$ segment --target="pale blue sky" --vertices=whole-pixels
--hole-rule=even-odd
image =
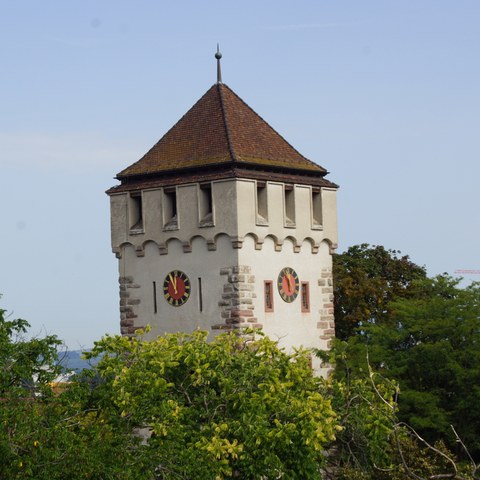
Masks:
[[[329,178],[338,183],[339,252],[352,245],[365,242],[400,250],[434,274],[462,269],[479,269],[479,222],[480,2],[471,0],[339,1],[151,1],[99,0],[95,1],[1,0],[0,5],[0,164],[1,168],[0,307],[31,322],[35,334],[55,333],[72,348],[87,347],[104,333],[119,332],[117,266],[109,244],[109,203],[104,191],[115,183],[115,174],[141,157],[196,101],[215,81],[215,48],[221,42],[223,80],[304,155],[331,171]]]

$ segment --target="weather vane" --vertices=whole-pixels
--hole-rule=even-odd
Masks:
[[[215,53],[215,57],[217,60],[217,83],[222,83],[221,69],[220,60],[222,57],[222,55],[220,51],[219,50],[219,45],[217,42],[217,52]]]

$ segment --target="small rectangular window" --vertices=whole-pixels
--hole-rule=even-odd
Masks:
[[[313,227],[318,227],[322,225],[322,206],[321,189],[313,187],[312,190],[312,223]]]
[[[309,282],[301,282],[301,311],[304,312],[308,312],[310,311],[309,292]]]
[[[285,185],[284,189],[285,201],[285,226],[289,227],[295,226],[295,206],[294,189],[294,185]]]
[[[214,225],[213,218],[213,204],[212,187],[211,183],[200,184],[199,193],[199,205],[200,227],[208,227]]]
[[[274,308],[273,303],[273,281],[265,281],[264,284],[264,294],[265,308],[265,312],[273,312]]]
[[[130,233],[143,233],[143,218],[142,197],[141,193],[135,193],[130,195],[129,210],[129,215]]]
[[[173,230],[178,229],[177,204],[177,198],[176,191],[175,187],[164,189],[163,203],[164,221],[164,228],[168,230]]]
[[[256,188],[256,194],[257,216],[257,225],[268,225],[268,214],[267,191],[267,187],[265,182],[261,182],[257,181]]]

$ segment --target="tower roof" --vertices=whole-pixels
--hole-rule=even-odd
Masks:
[[[231,166],[260,168],[264,170],[287,171],[300,174],[323,176],[328,173],[325,169],[304,157],[293,147],[225,84],[218,82],[212,86],[182,118],[138,161],[120,172],[116,177],[121,180],[132,180],[137,177],[154,176],[186,170]]]

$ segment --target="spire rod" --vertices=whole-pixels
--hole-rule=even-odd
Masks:
[[[217,42],[217,52],[215,53],[215,57],[217,60],[217,84],[222,83],[221,69],[220,60],[222,57],[222,55],[219,50],[219,45]]]

